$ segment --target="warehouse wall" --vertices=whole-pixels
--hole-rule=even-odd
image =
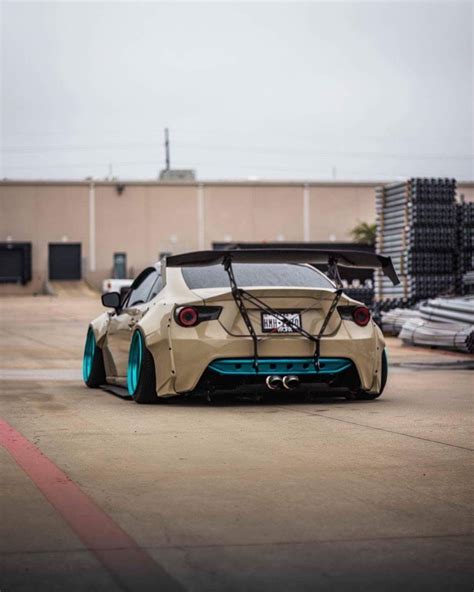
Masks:
[[[205,202],[205,241],[208,246],[213,241],[249,241],[302,240],[303,225],[302,221],[303,209],[303,191],[302,186],[235,186],[217,185],[204,188]]]
[[[161,252],[181,252],[197,248],[197,188],[193,186],[168,186],[148,185],[126,186],[122,194],[118,194],[114,185],[98,185],[95,189],[96,223],[96,270],[88,273],[88,279],[97,286],[104,277],[111,277],[114,252],[126,252],[127,262],[131,275],[136,275],[141,268],[157,260]]]
[[[0,293],[16,293],[35,292],[41,289],[48,274],[48,244],[58,242],[78,242],[82,244],[82,256],[85,264],[88,257],[88,191],[84,186],[70,185],[14,185],[0,184],[0,234],[2,241],[23,241],[32,243],[32,280],[27,286],[4,285],[0,284]]]
[[[175,253],[211,247],[212,241],[342,241],[350,239],[350,231],[358,221],[375,221],[375,183],[290,183],[238,182],[175,184],[125,182],[122,193],[117,192],[117,183],[99,181],[91,186],[89,182],[0,182],[0,242],[8,240],[33,242],[33,281],[26,286],[0,285],[0,293],[31,292],[39,291],[48,277],[48,244],[52,242],[81,242],[84,278],[99,288],[102,279],[111,276],[114,252],[125,252],[130,273],[134,275],[164,252]],[[468,201],[474,201],[474,183],[465,183],[458,188]]]
[[[311,186],[310,191],[310,241],[326,241],[330,240],[339,241],[350,240],[350,230],[360,221],[375,222],[375,187],[370,185],[345,187],[332,187],[328,185],[324,186]]]
[[[459,183],[457,192],[458,196],[463,195],[466,202],[474,202],[474,183],[463,183],[465,184],[460,184]]]

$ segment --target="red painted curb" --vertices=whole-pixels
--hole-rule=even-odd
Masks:
[[[180,591],[184,589],[166,572],[117,524],[59,468],[35,446],[5,421],[0,418],[0,442],[35,484],[44,496],[69,525],[89,551],[93,553],[123,589],[137,591],[153,590]]]

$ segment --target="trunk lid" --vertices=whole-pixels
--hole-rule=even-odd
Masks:
[[[246,288],[247,292],[260,300],[266,305],[281,313],[296,312],[301,315],[301,325],[303,329],[314,335],[318,333],[334,298],[334,291],[329,289],[305,288],[259,288]],[[248,337],[249,333],[229,288],[207,288],[192,290],[195,294],[202,298],[206,305],[221,306],[222,310],[218,320],[227,332],[236,337]],[[276,332],[264,332],[262,325],[262,312],[253,304],[245,302],[248,314],[257,335],[268,337],[283,337],[296,336],[300,337],[300,333]],[[325,331],[325,335],[329,335],[337,331],[341,322],[340,316],[334,312]]]

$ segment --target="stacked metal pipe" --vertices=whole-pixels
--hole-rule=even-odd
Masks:
[[[474,297],[466,297],[462,298],[441,298],[431,299],[421,304],[419,308],[421,318],[430,321],[445,322],[452,322],[463,323],[474,327]]]
[[[371,307],[373,303],[374,297],[374,291],[373,287],[364,287],[352,288],[352,287],[344,290],[344,293],[348,295],[349,297],[362,303],[369,307]]]
[[[375,294],[378,301],[389,303],[386,308],[393,306],[405,306],[416,302],[421,299],[445,293],[454,293],[456,276],[454,257],[457,247],[457,221],[455,205],[456,183],[454,179],[429,179],[413,178],[408,181],[390,184],[376,188],[377,230],[376,248],[378,252],[391,256],[400,278],[401,282],[398,286],[392,286],[390,280],[380,273],[375,274]]]
[[[467,271],[469,272],[465,272],[462,276],[462,286],[464,293],[469,294],[474,294],[474,271]]]
[[[374,299],[374,289],[372,280],[366,280],[363,285],[359,280],[355,280],[349,284],[346,280],[342,280],[343,288],[345,294],[354,299],[364,304],[369,307],[372,307]]]
[[[456,257],[456,266],[457,276],[456,289],[459,294],[474,294],[474,203],[459,203],[456,208],[457,218],[457,233],[458,245]]]
[[[398,335],[405,343],[452,349],[463,352],[474,353],[474,296],[452,298],[440,298],[430,299],[417,305],[417,309],[395,309],[381,314],[381,323],[384,334]]]
[[[414,318],[406,321],[399,335],[404,343],[437,347],[469,353],[474,353],[474,328],[465,324],[432,322],[419,318]]]
[[[419,310],[407,308],[406,309],[400,308],[395,308],[387,312],[382,312],[381,317],[381,325],[384,335],[389,335],[398,336],[400,332],[407,320],[416,319],[420,319],[420,314]]]

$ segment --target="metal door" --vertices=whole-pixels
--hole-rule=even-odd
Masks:
[[[126,253],[120,252],[122,253],[114,253],[113,274],[114,279],[127,279]]]

